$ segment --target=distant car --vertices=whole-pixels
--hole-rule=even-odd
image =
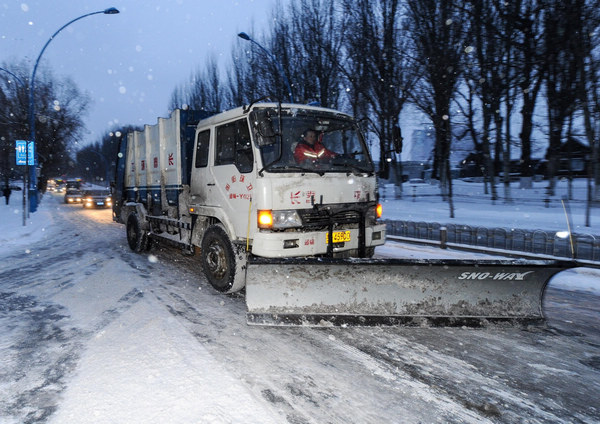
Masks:
[[[79,179],[76,179],[72,180],[67,180],[66,183],[66,188],[69,189],[71,188],[80,190],[81,188],[82,181]]]
[[[83,208],[108,208],[112,207],[112,199],[109,191],[105,190],[87,190],[83,192],[82,203]]]
[[[66,190],[66,192],[64,196],[64,203],[71,204],[81,203],[82,201],[82,194],[81,190],[71,188]]]

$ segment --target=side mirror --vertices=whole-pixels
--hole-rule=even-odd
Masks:
[[[259,110],[261,109],[253,111],[251,118],[252,120],[258,135],[257,144],[260,147],[268,146],[276,144],[276,135],[271,118],[270,117],[267,110]]]
[[[402,151],[403,147],[403,138],[401,134],[401,130],[399,126],[398,127],[397,125],[393,127],[392,134],[392,139],[394,147],[395,152],[399,155]]]

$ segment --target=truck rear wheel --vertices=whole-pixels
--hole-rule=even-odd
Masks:
[[[203,237],[201,245],[201,260],[204,273],[209,282],[217,291],[225,293],[232,293],[241,290],[245,284],[245,276],[244,272],[246,261],[244,252],[239,252],[229,238],[224,228],[220,225],[212,225],[206,231]]]
[[[137,214],[131,213],[127,219],[126,230],[128,243],[130,247],[133,251],[138,253],[149,249],[149,240],[146,231],[142,227],[141,223]]]

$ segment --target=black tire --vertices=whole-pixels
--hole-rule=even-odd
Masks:
[[[126,228],[127,238],[129,246],[133,251],[138,253],[147,250],[149,245],[148,241],[148,237],[146,231],[142,227],[138,215],[134,213],[131,213],[127,220]]]
[[[244,253],[239,251],[232,243],[225,230],[221,225],[212,225],[205,231],[201,245],[201,260],[203,271],[207,279],[214,289],[223,293],[232,293],[241,290],[245,284],[245,277],[244,273],[245,265],[245,257]]]

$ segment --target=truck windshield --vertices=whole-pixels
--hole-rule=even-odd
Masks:
[[[325,111],[317,111],[310,109],[282,109],[279,117],[277,108],[263,108],[251,116],[255,140],[270,138],[268,142],[259,143],[264,172],[315,172],[319,173],[334,172],[359,173],[372,173],[374,169],[372,161],[361,135],[355,122],[347,116]]]

